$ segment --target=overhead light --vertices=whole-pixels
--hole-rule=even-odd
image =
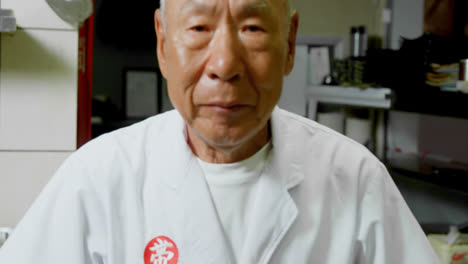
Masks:
[[[93,4],[92,0],[45,0],[48,4],[56,13],[59,17],[68,23],[74,26],[78,26],[78,25],[86,20],[93,12]]]

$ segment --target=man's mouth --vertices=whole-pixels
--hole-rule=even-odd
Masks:
[[[237,103],[212,103],[208,104],[205,104],[201,106],[208,108],[212,111],[214,111],[221,114],[239,113],[246,110],[250,109],[252,106],[247,104]]]

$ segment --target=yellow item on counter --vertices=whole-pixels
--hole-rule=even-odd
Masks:
[[[447,235],[441,234],[432,234],[427,236],[430,242],[440,259],[442,264],[468,264],[468,234],[460,234],[456,240],[453,244],[447,244]]]

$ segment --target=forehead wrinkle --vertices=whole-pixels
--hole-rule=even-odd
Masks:
[[[271,9],[271,5],[267,2],[265,0],[261,0],[256,2],[247,4],[247,11],[267,10],[269,9]]]
[[[252,3],[247,3],[242,5],[240,11],[241,9],[241,14],[249,16],[263,13],[267,13],[272,10],[271,4],[264,0],[259,0],[261,1],[250,2]]]
[[[181,13],[215,13],[216,9],[216,5],[212,5],[208,3],[205,3],[208,1],[190,0],[185,0],[185,1],[181,10]]]

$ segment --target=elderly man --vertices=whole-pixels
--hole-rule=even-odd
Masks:
[[[438,263],[425,237],[382,164],[362,146],[312,121],[276,108],[282,87],[282,78],[292,70],[298,18],[296,11],[290,14],[288,0],[173,0],[165,2],[155,14],[159,66],[168,83],[169,95],[177,110],[163,114],[96,139],[73,154],[57,172],[0,252],[0,263],[22,264],[95,263],[123,264],[138,263],[215,263],[314,263],[327,264],[350,263],[385,263],[389,264]]]

